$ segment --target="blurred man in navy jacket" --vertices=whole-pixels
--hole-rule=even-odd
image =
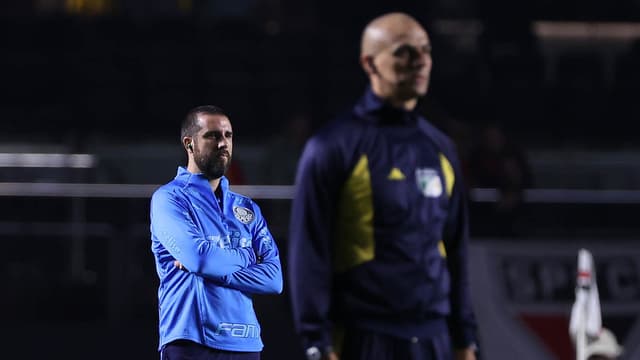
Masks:
[[[370,80],[370,86],[351,111],[342,115],[308,140],[298,165],[290,231],[289,274],[294,320],[309,359],[422,359],[426,360],[475,359],[476,325],[470,300],[467,271],[468,224],[465,195],[458,157],[452,141],[415,112],[418,99],[427,93],[432,63],[430,38],[423,28],[414,18],[402,13],[389,13],[371,21],[363,32],[360,61]]]

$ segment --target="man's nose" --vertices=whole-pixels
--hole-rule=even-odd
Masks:
[[[415,67],[422,67],[426,65],[430,62],[430,54],[420,51],[417,50],[410,53],[410,64]]]
[[[430,69],[432,64],[432,58],[430,54],[428,53],[420,52],[413,60],[411,63],[414,68],[419,69],[426,67]]]
[[[228,139],[223,136],[216,138],[217,146],[218,149],[227,148],[228,148],[229,144],[229,139]]]

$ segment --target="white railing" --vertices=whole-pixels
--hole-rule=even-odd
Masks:
[[[149,198],[160,185],[156,184],[104,184],[82,183],[51,183],[29,182],[0,182],[0,196],[31,197],[60,197],[83,198]],[[526,189],[523,194],[525,203],[563,203],[586,204],[640,204],[640,190],[611,190],[563,189]],[[294,194],[294,185],[232,185],[232,190],[255,199],[292,199]],[[499,196],[498,190],[490,188],[474,188],[469,191],[471,200],[477,202],[496,202]]]

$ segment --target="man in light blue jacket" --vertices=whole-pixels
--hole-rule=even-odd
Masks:
[[[229,181],[223,176],[231,161],[233,132],[230,121],[222,109],[208,105],[192,109],[183,120],[181,135],[182,143],[188,154],[188,167],[179,167],[176,177],[153,193],[150,210],[152,247],[160,283],[158,292],[159,304],[159,348],[162,360],[175,359],[258,360],[262,349],[261,329],[253,308],[252,294],[281,293],[283,288],[281,266],[278,249],[257,204],[248,197],[229,191]]]

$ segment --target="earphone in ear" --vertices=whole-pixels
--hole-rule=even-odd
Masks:
[[[193,144],[192,142],[187,145],[187,146],[191,151],[192,153],[193,151]]]

